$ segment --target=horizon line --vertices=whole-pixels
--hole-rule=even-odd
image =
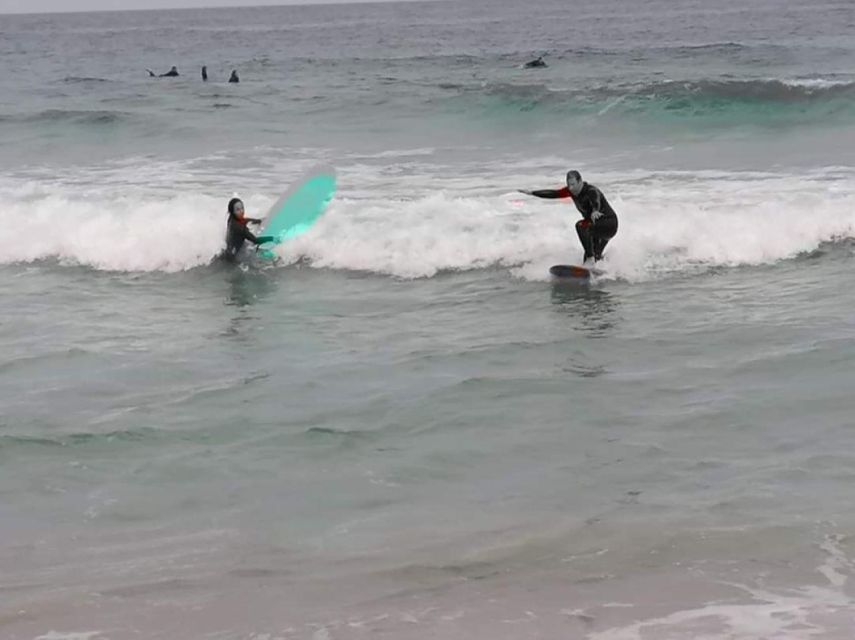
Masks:
[[[233,5],[193,6],[183,6],[152,8],[144,7],[136,8],[132,7],[121,9],[112,8],[106,9],[81,9],[59,10],[51,9],[39,11],[8,11],[0,10],[0,15],[17,16],[33,16],[102,13],[147,12],[180,11],[224,9],[244,9],[265,8],[281,6],[349,5],[370,4],[406,3],[419,2],[442,2],[451,0],[317,0],[313,1],[301,0],[277,0],[268,4]]]

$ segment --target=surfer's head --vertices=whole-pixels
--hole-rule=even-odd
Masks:
[[[241,221],[244,217],[245,213],[245,209],[244,204],[241,199],[235,197],[230,200],[228,204],[228,213]]]
[[[575,170],[569,170],[566,175],[566,184],[571,194],[575,196],[581,192],[584,184],[580,173]]]

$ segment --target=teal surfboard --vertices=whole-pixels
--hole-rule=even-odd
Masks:
[[[325,211],[334,196],[336,188],[336,173],[332,167],[322,166],[312,170],[294,185],[273,204],[265,218],[264,226],[257,236],[274,236],[276,240],[259,249],[258,255],[265,259],[276,259],[276,255],[272,248],[287,240],[298,237],[308,231]]]

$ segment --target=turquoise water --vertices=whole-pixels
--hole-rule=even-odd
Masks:
[[[0,637],[23,638],[514,638],[849,638],[853,616],[852,424],[855,189],[851,7],[847,5],[606,3],[587,8],[544,4],[430,3],[3,17],[0,84],[0,301]],[[259,216],[301,175],[322,161],[337,167],[337,197],[312,231],[279,247],[280,266],[233,268],[210,262],[223,246],[226,202],[236,191]],[[607,249],[603,275],[586,286],[552,285],[547,267],[581,257],[567,203],[525,199],[515,189],[557,186],[571,167],[602,188],[620,216],[620,232]],[[180,79],[147,79],[144,69],[166,70],[174,63]],[[549,68],[525,71],[520,65],[543,52]],[[234,67],[242,83],[223,83]]]

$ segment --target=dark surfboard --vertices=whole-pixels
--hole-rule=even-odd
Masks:
[[[555,278],[568,279],[589,279],[594,272],[584,267],[575,265],[554,265],[549,270],[550,274]]]

